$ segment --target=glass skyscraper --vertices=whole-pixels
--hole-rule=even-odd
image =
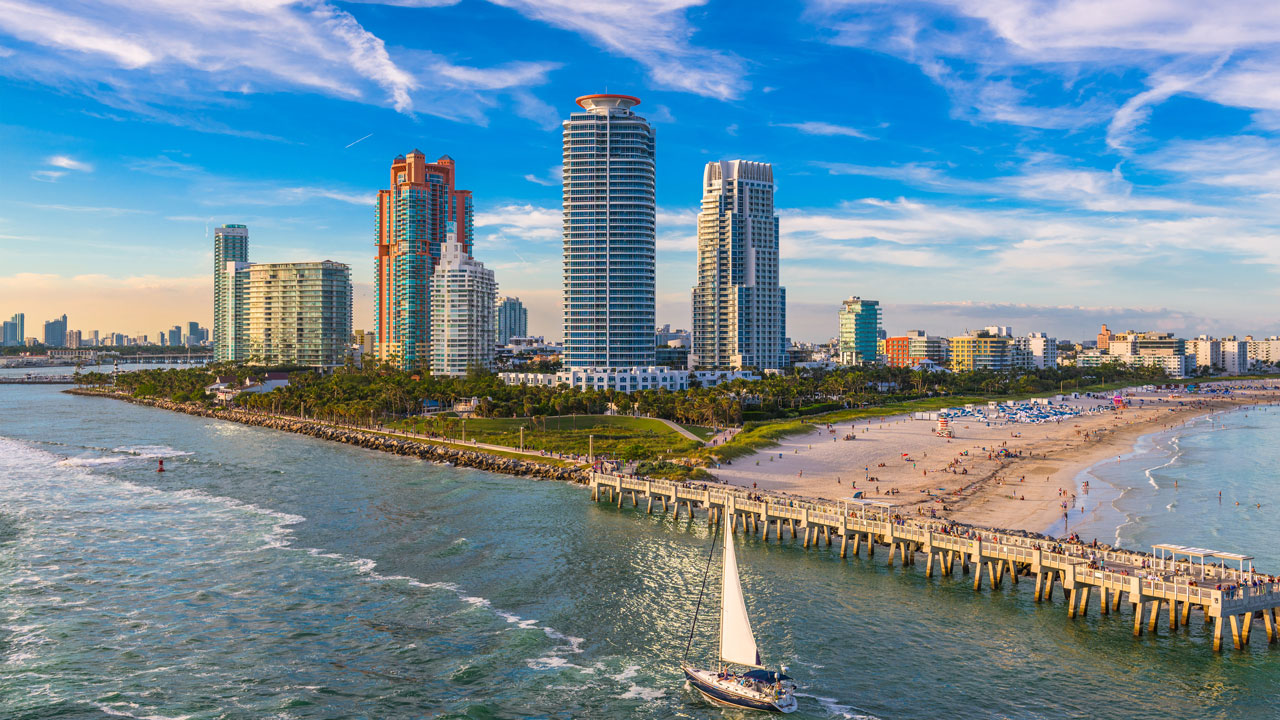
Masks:
[[[709,162],[704,169],[702,208],[698,218],[698,284],[692,292],[693,345],[689,360],[690,369],[780,369],[786,367],[787,351],[785,336],[785,290],[779,286],[778,218],[774,213],[774,185],[771,164],[741,160]]]
[[[877,300],[864,300],[855,296],[844,301],[839,312],[839,353],[841,365],[864,365],[873,364],[878,361],[878,344],[881,326],[881,309]]]
[[[215,361],[235,360],[234,348],[235,340],[231,335],[237,323],[233,308],[229,301],[234,295],[231,285],[234,277],[234,265],[228,268],[228,263],[248,263],[248,228],[241,224],[226,224],[214,229],[214,309],[213,340]]]
[[[519,299],[512,297],[503,297],[498,300],[495,311],[496,315],[496,345],[507,345],[512,337],[528,337],[528,312]]]
[[[430,364],[430,279],[440,258],[450,223],[457,227],[457,239],[467,253],[471,252],[473,241],[473,211],[470,191],[455,189],[455,163],[447,154],[429,164],[419,149],[393,159],[389,188],[378,192],[376,224],[375,292],[378,358],[408,370]]]
[[[563,124],[563,300],[564,360],[567,367],[594,368],[620,368],[652,366],[655,356],[655,135],[647,120],[631,111],[640,99],[624,95],[597,94],[576,98],[582,111],[573,113]]]

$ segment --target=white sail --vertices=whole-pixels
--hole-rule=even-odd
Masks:
[[[723,584],[720,633],[721,641],[721,659],[726,662],[758,668],[762,667],[747,611],[740,581],[732,536],[731,532],[725,531]]]

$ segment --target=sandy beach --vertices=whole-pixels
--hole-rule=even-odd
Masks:
[[[1114,410],[1110,392],[1096,397],[1065,398],[1053,407],[1084,412],[1072,417],[1038,423],[996,422],[967,418],[951,421],[952,439],[938,436],[936,422],[899,415],[828,426],[816,424],[812,432],[784,439],[778,446],[736,460],[712,471],[724,483],[818,499],[839,500],[862,490],[866,498],[893,503],[905,514],[924,514],[987,527],[1043,532],[1062,520],[1064,512],[1082,518],[1094,508],[1077,484],[1079,473],[1098,462],[1129,453],[1140,436],[1167,429],[1209,413],[1280,400],[1280,391],[1274,390],[1237,390],[1230,397],[1135,391],[1126,395],[1127,407]]]

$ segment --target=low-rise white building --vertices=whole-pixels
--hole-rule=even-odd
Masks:
[[[508,372],[498,373],[503,383],[553,387],[564,385],[581,389],[612,390],[627,392],[659,389],[673,391],[689,390],[692,378],[702,387],[713,387],[721,383],[737,379],[758,380],[759,375],[748,371],[697,371],[677,370],[661,366],[611,369],[603,368],[571,368],[555,373],[521,372]]]

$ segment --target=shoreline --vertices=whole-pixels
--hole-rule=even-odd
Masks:
[[[230,410],[149,398],[138,398],[112,393],[75,388],[62,391],[74,395],[118,400],[138,405],[196,416],[304,435],[322,440],[342,443],[372,450],[513,476],[555,480],[580,484],[588,483],[588,474],[584,469],[566,467],[507,457],[481,450],[467,450],[398,437],[391,434],[345,427],[307,420],[260,415],[237,410]]]
[[[1086,525],[1110,498],[1100,498],[1096,503],[1082,490],[1090,469],[1132,455],[1143,438],[1176,429],[1202,417],[1277,401],[1275,392],[1241,392],[1231,396],[1133,397],[1129,407],[1118,410],[1102,409],[1101,398],[1079,398],[1079,407],[1087,412],[1056,422],[1019,424],[963,419],[952,423],[957,438],[937,438],[931,424],[900,415],[867,419],[829,429],[817,424],[809,434],[784,439],[776,446],[735,460],[713,471],[726,484],[830,502],[860,491],[864,498],[892,503],[899,513],[942,518],[977,527],[1013,529],[1055,536],[1063,528],[1064,502],[1068,529]],[[857,443],[839,443],[840,435],[856,437]]]
[[[1189,418],[1178,425],[1157,430],[1135,437],[1131,451],[1115,459],[1105,458],[1082,469],[1077,476],[1077,488],[1086,478],[1104,484],[1106,494],[1082,520],[1077,521],[1077,526],[1082,529],[1106,530],[1109,534],[1108,544],[1114,547],[1120,547],[1120,532],[1122,528],[1135,522],[1130,516],[1115,505],[1126,493],[1139,488],[1140,484],[1120,484],[1094,472],[1125,461],[1156,457],[1166,441],[1173,441],[1187,436],[1198,429],[1201,422],[1207,419],[1247,411],[1262,403],[1241,403],[1233,406],[1211,410]],[[1104,522],[1103,513],[1114,513],[1115,524]],[[1052,532],[1060,526],[1058,520],[1045,532]],[[1157,465],[1143,469],[1148,472],[1166,465]],[[1140,444],[1149,439],[1150,447],[1139,448]],[[1161,454],[1157,457],[1177,457],[1175,453]]]

